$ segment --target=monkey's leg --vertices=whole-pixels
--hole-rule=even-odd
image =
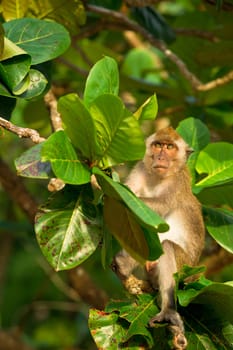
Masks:
[[[162,243],[163,247],[164,253],[158,260],[158,279],[159,289],[161,297],[161,311],[154,317],[150,320],[149,324],[152,328],[155,322],[168,322],[171,324],[170,329],[173,334],[173,342],[176,349],[186,349],[187,341],[184,335],[184,327],[183,322],[180,315],[176,310],[174,295],[175,282],[173,276],[173,274],[177,271],[177,267],[175,253],[175,245],[167,240]]]

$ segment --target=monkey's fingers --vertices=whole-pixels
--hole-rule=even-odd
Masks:
[[[172,309],[167,309],[165,310],[161,310],[161,312],[159,313],[149,321],[149,325],[150,327],[154,327],[154,323],[159,322],[159,323],[163,322],[167,322],[176,327],[180,329],[180,332],[184,333],[184,327],[182,319],[178,312]]]

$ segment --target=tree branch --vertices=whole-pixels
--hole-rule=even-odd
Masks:
[[[35,143],[39,143],[45,140],[43,137],[41,137],[37,131],[33,129],[20,127],[15,125],[9,121],[1,117],[0,118],[0,127],[2,127],[7,130],[17,135],[21,138],[29,138]]]
[[[33,197],[29,193],[21,179],[14,173],[4,161],[0,157],[0,182],[5,190],[10,196],[13,201],[23,210],[32,223],[34,222],[34,218],[37,211],[37,204]]]
[[[46,105],[50,112],[50,117],[53,129],[55,131],[63,129],[62,125],[62,121],[60,115],[60,114],[57,109],[57,100],[51,88],[44,97],[44,100]]]
[[[149,32],[143,27],[134,21],[130,20],[127,16],[120,12],[111,10],[101,7],[93,5],[86,4],[86,10],[91,12],[96,13],[104,17],[104,22],[106,27],[106,25],[119,30],[130,30],[135,32],[142,36],[146,40],[153,46],[160,50],[169,60],[175,64],[185,79],[189,81],[193,89],[197,91],[207,91],[228,83],[233,80],[233,72],[231,71],[221,78],[206,83],[202,83],[196,75],[190,71],[184,61],[181,59],[162,42],[158,40]],[[214,41],[218,38],[208,35],[204,37]],[[196,31],[195,34],[200,36],[204,34]],[[103,19],[101,16],[101,22]],[[194,31],[191,33],[194,34]]]

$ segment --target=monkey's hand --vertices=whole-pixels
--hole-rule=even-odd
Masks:
[[[187,348],[187,342],[186,338],[184,334],[184,326],[181,317],[178,312],[173,309],[165,309],[167,310],[163,310],[150,320],[149,323],[150,327],[153,327],[156,322],[168,322],[171,324],[169,328],[173,335],[173,341],[174,349],[177,350],[183,350]]]

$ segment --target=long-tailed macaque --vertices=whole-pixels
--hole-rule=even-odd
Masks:
[[[174,298],[175,281],[172,275],[181,268],[183,264],[194,265],[198,263],[204,244],[204,226],[200,206],[191,189],[191,179],[186,164],[187,157],[191,150],[185,142],[172,127],[167,127],[150,136],[146,141],[146,152],[143,160],[137,163],[130,174],[126,182],[129,188],[153,210],[163,217],[169,225],[169,231],[159,234],[164,254],[156,261],[148,261],[143,268],[124,250],[119,252],[115,258],[113,265],[118,275],[131,293],[140,293],[148,290],[148,283],[154,289],[159,289],[161,302],[161,311],[151,319],[149,325],[153,326],[154,322],[167,322],[171,324],[171,328],[174,334],[173,342],[176,349],[186,349],[187,343],[184,333],[184,328],[182,319],[176,310],[176,302]],[[137,282],[133,286],[134,277]]]

